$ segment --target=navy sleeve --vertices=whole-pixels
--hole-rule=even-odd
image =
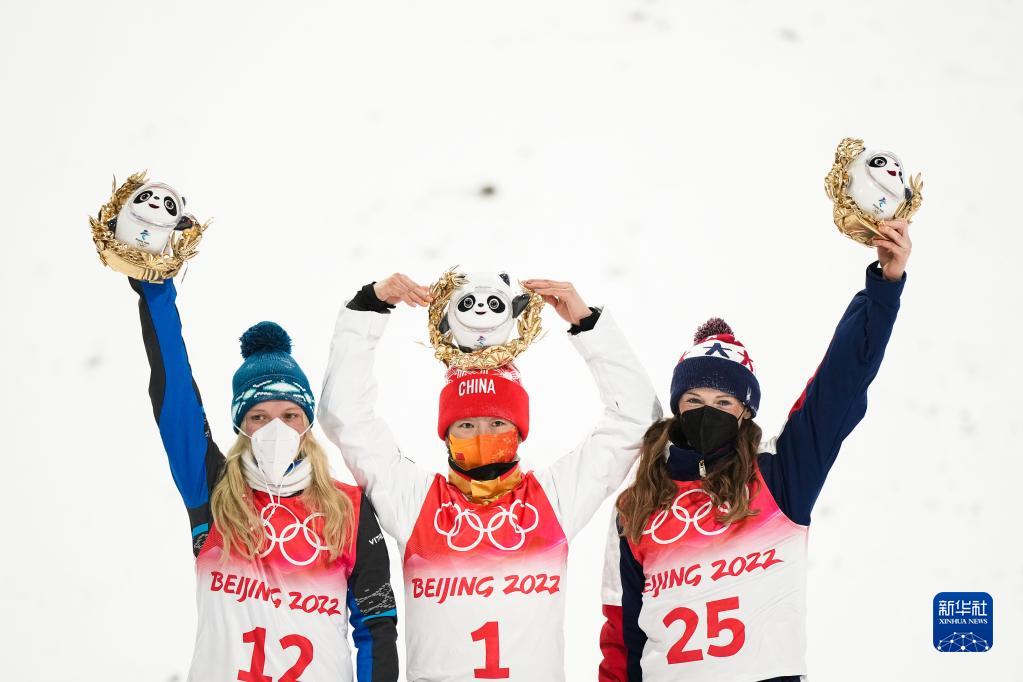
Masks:
[[[627,652],[627,681],[632,682],[642,682],[641,660],[647,637],[638,622],[642,604],[645,579],[642,565],[636,559],[626,538],[620,537],[620,571],[622,587],[622,633]]]
[[[844,440],[864,416],[867,405],[867,389],[877,374],[895,322],[905,281],[887,282],[876,262],[867,268],[866,288],[856,294],[839,323],[823,360],[801,396],[791,410],[788,420],[778,439],[776,455],[761,454],[759,465],[768,488],[784,513],[798,524],[809,525],[812,509]]]
[[[209,504],[210,493],[219,475],[224,458],[211,436],[198,388],[194,382],[181,330],[181,323],[176,304],[176,290],[172,280],[156,284],[129,279],[130,284],[139,296],[139,308],[143,339],[151,370],[149,392],[154,414],[168,459],[173,479],[188,512],[194,554],[198,555],[208,533],[211,519]]]
[[[349,577],[347,601],[357,654],[357,682],[395,682],[398,678],[397,629],[397,615],[394,597],[390,582],[388,552],[372,506],[367,497],[363,493],[359,506],[355,564]]]

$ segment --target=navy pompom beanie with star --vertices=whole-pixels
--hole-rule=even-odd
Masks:
[[[240,338],[243,362],[233,377],[232,419],[236,429],[240,429],[245,414],[257,403],[274,400],[285,400],[293,402],[302,408],[311,425],[314,419],[315,400],[306,376],[291,354],[292,342],[285,330],[274,322],[264,321],[249,328]]]
[[[754,417],[758,411],[761,395],[760,385],[755,375],[753,362],[742,343],[736,339],[729,325],[721,318],[712,318],[699,328],[694,337],[694,346],[682,355],[673,373],[671,388],[670,407],[673,414],[678,414],[680,397],[688,390],[696,388],[710,388],[724,392],[733,396],[749,409]]]

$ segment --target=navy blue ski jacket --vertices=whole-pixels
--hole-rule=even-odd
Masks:
[[[775,454],[764,452],[759,455],[757,464],[768,489],[784,514],[798,524],[809,525],[813,508],[843,442],[864,416],[867,406],[867,390],[879,370],[898,312],[905,281],[891,282],[885,280],[877,262],[867,267],[865,288],[855,295],[839,322],[823,360],[792,409],[777,441]],[[647,638],[638,624],[645,579],[642,565],[637,561],[626,538],[622,537],[619,544],[620,554],[619,568],[622,587],[621,626],[614,622],[619,615],[610,616],[600,639],[609,673],[600,679],[623,679],[617,668],[623,657],[627,682],[641,682],[643,678],[640,661]],[[703,455],[671,445],[667,462],[670,475],[677,481],[699,480],[699,463]],[[764,682],[799,682],[797,676],[776,677]]]

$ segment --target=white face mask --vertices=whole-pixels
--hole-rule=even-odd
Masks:
[[[287,425],[280,418],[275,418],[250,436],[253,455],[257,466],[266,478],[267,484],[276,486],[282,484],[285,477],[299,453],[301,439],[305,432],[300,433]]]

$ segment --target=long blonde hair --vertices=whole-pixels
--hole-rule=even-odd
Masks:
[[[637,543],[653,513],[669,508],[678,493],[678,488],[668,471],[665,455],[669,440],[668,433],[674,419],[668,418],[653,423],[644,435],[635,481],[617,498],[616,507],[620,514],[624,537]],[[763,431],[750,419],[744,419],[740,425],[734,453],[709,465],[706,478],[702,482],[702,487],[710,496],[715,506],[727,508],[716,517],[719,523],[732,523],[759,513],[749,507],[756,490],[756,463]]]
[[[224,558],[228,557],[236,544],[235,552],[251,560],[264,549],[266,540],[262,523],[252,499],[252,490],[246,480],[242,469],[241,456],[251,448],[249,438],[240,434],[226,456],[221,477],[214,487],[210,501],[212,517],[223,540]],[[322,523],[322,535],[329,552],[328,562],[336,559],[354,536],[354,508],[348,496],[336,487],[330,475],[327,455],[310,430],[303,437],[300,454],[310,464],[312,473],[310,485],[301,493],[299,500],[311,512],[324,514],[315,521]]]

